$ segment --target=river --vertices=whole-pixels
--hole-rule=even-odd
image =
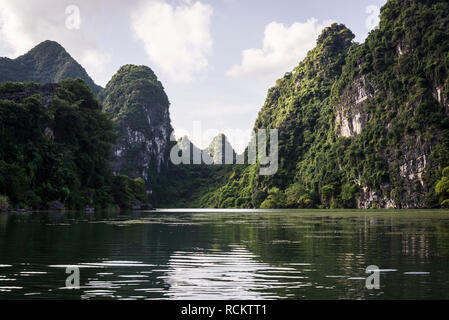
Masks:
[[[71,212],[0,213],[0,299],[433,299],[449,299],[449,212],[429,210],[404,211],[310,210],[159,210],[150,212],[134,212],[126,213],[98,212],[93,214]],[[366,284],[366,268],[373,265],[379,268],[379,289],[367,289]],[[74,270],[79,270],[79,288],[66,287],[66,280]]]

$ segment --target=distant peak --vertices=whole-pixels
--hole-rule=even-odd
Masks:
[[[325,44],[329,42],[337,43],[341,44],[345,47],[350,45],[355,36],[351,30],[347,28],[344,24],[333,23],[331,26],[325,28],[322,32],[318,38],[317,43],[320,44]]]
[[[51,49],[52,50],[56,50],[66,52],[66,51],[63,46],[58,43],[58,42],[50,40],[47,40],[42,42],[29,51],[31,52],[34,51],[47,50]]]

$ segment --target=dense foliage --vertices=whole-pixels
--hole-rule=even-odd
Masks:
[[[83,67],[70,56],[63,47],[56,42],[52,41],[46,41],[41,43],[26,54],[15,59],[0,58],[0,82],[14,81],[19,82],[37,82],[42,84],[51,83],[57,83],[65,79],[71,78],[76,79],[78,78],[83,80],[96,95],[100,92],[101,87],[97,86],[89,76]]]
[[[106,111],[110,113],[115,123],[115,131],[118,137],[117,143],[114,147],[115,155],[112,162],[112,166],[115,173],[122,174],[135,178],[143,178],[147,189],[152,191],[152,200],[154,204],[167,196],[164,190],[160,188],[161,184],[167,184],[167,172],[170,149],[170,135],[173,130],[171,126],[169,112],[169,101],[162,85],[152,70],[145,66],[125,65],[120,68],[100,94],[100,98],[104,105]]]
[[[87,86],[80,80],[65,80],[57,85],[51,84],[43,86],[35,83],[6,83],[0,85],[0,194],[7,196],[7,201],[16,207],[47,208],[50,202],[57,200],[65,204],[69,208],[81,208],[85,206],[106,207],[116,204],[122,207],[129,207],[129,198],[142,198],[141,181],[131,181],[126,177],[114,177],[109,166],[111,146],[115,139],[112,122]]]
[[[256,165],[234,169],[224,185],[203,197],[205,206],[230,207],[298,207],[302,208],[319,207],[345,208],[358,207],[436,207],[441,203],[435,187],[443,168],[449,165],[449,109],[448,98],[449,42],[446,37],[449,24],[449,5],[448,1],[390,0],[382,9],[380,27],[371,32],[364,44],[352,43],[353,34],[342,25],[335,24],[323,31],[316,46],[299,66],[276,82],[276,86],[269,90],[267,100],[256,121],[255,128],[278,128],[280,132],[279,157],[279,173],[268,177],[259,176]]]
[[[449,208],[449,167],[446,167],[443,171],[441,180],[438,181],[435,188],[435,191],[440,198],[440,203],[442,207]]]

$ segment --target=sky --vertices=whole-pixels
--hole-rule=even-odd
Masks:
[[[198,146],[204,149],[218,133],[225,133],[236,150],[241,152],[247,144],[258,113],[264,104],[268,89],[275,85],[276,80],[294,68],[316,44],[316,40],[323,28],[334,22],[343,23],[355,33],[357,42],[363,42],[370,31],[377,26],[379,9],[387,0],[145,0],[34,0],[0,0],[0,57],[17,58],[44,40],[58,41],[86,70],[96,83],[104,87],[121,66],[127,64],[145,65],[151,67],[164,86],[170,101],[170,113],[176,137],[187,135]]]

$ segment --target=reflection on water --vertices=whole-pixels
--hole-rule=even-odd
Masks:
[[[269,210],[263,211],[241,210],[166,210],[122,215],[100,212],[95,214],[71,213],[0,214],[0,299],[265,299],[449,299],[449,279],[446,273],[449,268],[449,213],[442,211],[420,211],[406,212],[384,211],[317,211]],[[366,269],[369,265],[379,265],[381,278],[381,290],[365,289]],[[80,288],[76,290],[65,288],[66,267],[78,267],[80,271]]]
[[[213,299],[219,297],[225,299],[232,299],[236,297],[247,300],[254,299],[280,298],[272,293],[271,289],[278,287],[289,288],[311,285],[304,282],[305,278],[300,271],[290,267],[277,267],[258,261],[256,256],[243,247],[233,246],[229,252],[225,253],[219,252],[198,253],[186,252],[174,252],[168,263],[168,273],[160,278],[165,279],[171,290],[167,294],[168,298],[193,300],[204,299]]]

